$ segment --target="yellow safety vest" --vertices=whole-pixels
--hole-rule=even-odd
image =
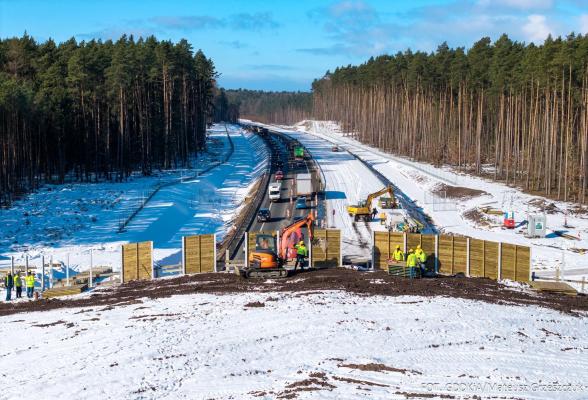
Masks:
[[[20,276],[15,276],[14,279],[14,286],[16,287],[20,287],[22,286],[22,282]]]
[[[420,262],[425,263],[427,259],[427,257],[425,253],[422,249],[415,251],[416,256]]]
[[[393,254],[393,257],[395,261],[403,261],[404,259],[404,254],[402,250],[395,250]]]
[[[35,278],[33,275],[28,275],[25,277],[26,287],[29,288],[34,288]]]
[[[417,258],[415,254],[414,253],[410,253],[407,258],[407,267],[416,267],[417,265]]]

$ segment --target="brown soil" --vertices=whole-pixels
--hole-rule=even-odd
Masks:
[[[562,213],[562,211],[552,202],[548,202],[543,199],[539,198],[538,198],[531,200],[527,203],[529,204],[543,210],[546,214],[553,214]]]
[[[367,364],[341,364],[337,367],[343,367],[352,369],[356,369],[364,371],[379,372],[387,371],[392,372],[398,372],[403,374],[410,373],[420,375],[422,375],[422,373],[418,371],[413,370],[401,369],[387,366],[383,364],[373,363]]]
[[[18,303],[0,303],[0,315],[5,315],[62,308],[84,308],[101,307],[100,311],[109,310],[121,305],[141,304],[143,298],[163,298],[175,295],[205,293],[221,295],[226,294],[259,292],[260,299],[266,298],[269,292],[279,292],[304,294],[311,292],[321,293],[326,290],[340,290],[363,296],[381,295],[386,296],[397,296],[414,295],[430,297],[441,296],[476,300],[496,304],[521,305],[521,306],[534,305],[552,309],[573,315],[580,315],[588,312],[588,296],[569,296],[544,292],[526,292],[512,290],[493,280],[481,278],[442,277],[433,279],[407,279],[388,275],[385,271],[362,272],[341,268],[299,272],[291,277],[268,282],[261,280],[247,280],[234,274],[214,273],[183,276],[177,278],[151,281],[135,281],[122,285],[110,287],[91,296],[77,299],[61,299],[57,298]],[[374,278],[388,284],[372,284]]]
[[[359,385],[372,386],[385,387],[389,387],[389,385],[381,384],[373,382],[362,380],[355,379],[351,378],[347,378],[343,377],[333,376],[333,379],[336,380],[344,382],[357,384]]]
[[[488,194],[484,191],[465,187],[460,187],[447,185],[442,183],[438,184],[433,188],[432,193],[441,196],[446,196],[446,198],[456,199],[460,199],[464,200],[480,196],[481,195]]]
[[[471,221],[480,226],[489,226],[491,225],[487,218],[484,215],[480,210],[476,208],[473,208],[468,210],[463,213],[463,217]]]

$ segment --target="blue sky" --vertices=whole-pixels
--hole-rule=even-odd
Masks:
[[[415,0],[411,1],[341,0],[329,1],[313,0],[168,0],[164,1],[146,0],[0,0],[0,37],[20,36],[25,30],[41,42],[50,37],[59,42],[74,36],[79,40],[116,38],[125,33],[137,36],[153,34],[161,39],[177,40],[185,38],[212,58],[221,75],[220,84],[225,87],[271,90],[309,90],[312,80],[341,65],[358,64],[373,56],[407,49],[432,51],[444,40],[451,46],[469,46],[483,35],[495,39],[504,32],[518,41],[541,43],[548,34],[565,35],[570,32],[588,33],[588,0]]]

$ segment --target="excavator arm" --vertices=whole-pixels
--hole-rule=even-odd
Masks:
[[[279,254],[280,258],[285,259],[287,258],[287,252],[289,247],[291,247],[292,243],[289,243],[292,233],[306,225],[309,235],[310,243],[312,243],[313,237],[313,225],[315,219],[312,212],[311,212],[303,219],[295,222],[284,228],[280,234],[280,245]]]
[[[365,206],[369,209],[371,209],[371,207],[373,199],[387,193],[389,194],[391,198],[394,198],[394,192],[392,186],[387,186],[382,189],[376,192],[369,194],[366,201]]]

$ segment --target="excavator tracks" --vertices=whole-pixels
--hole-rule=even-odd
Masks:
[[[285,278],[288,276],[288,270],[284,269],[269,269],[265,270],[261,269],[248,269],[246,270],[241,270],[241,275],[246,278],[258,279],[262,279]]]

